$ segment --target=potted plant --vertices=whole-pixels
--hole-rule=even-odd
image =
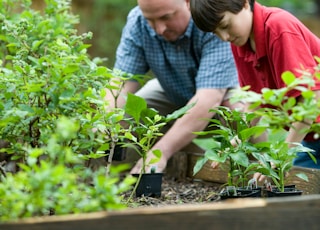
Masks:
[[[282,130],[278,130],[276,131],[272,131],[268,136],[268,141],[257,144],[258,148],[260,149],[260,153],[252,153],[256,160],[257,159],[259,163],[255,163],[256,171],[261,173],[265,175],[271,179],[272,183],[265,181],[265,192],[267,197],[280,196],[284,196],[301,195],[303,191],[296,189],[295,185],[286,185],[285,182],[286,175],[292,167],[294,158],[298,152],[309,152],[313,150],[305,147],[298,143],[293,147],[289,148],[289,144],[285,141],[286,131]],[[307,181],[308,179],[305,174],[299,173],[295,175],[302,179]],[[312,155],[309,156],[313,157]]]
[[[251,127],[250,122],[257,117],[252,113],[243,113],[242,111],[232,110],[226,107],[221,106],[216,109],[212,109],[211,112],[214,112],[218,115],[219,119],[210,119],[210,129],[202,132],[196,132],[197,135],[212,135],[212,138],[198,138],[194,139],[194,143],[205,150],[204,157],[199,158],[194,168],[194,174],[196,174],[203,166],[209,160],[220,163],[227,163],[228,167],[227,186],[221,190],[220,196],[222,199],[238,197],[261,196],[261,189],[257,187],[256,181],[250,180],[250,176],[252,176],[255,171],[255,166],[250,161],[252,158],[252,153],[258,150],[255,145],[249,142],[250,138],[258,136],[266,130],[266,126],[255,126]],[[232,141],[236,141],[238,143],[232,143]]]
[[[286,188],[285,181],[286,173],[292,168],[294,159],[298,152],[307,152],[312,160],[316,162],[315,158],[312,154],[313,150],[304,147],[298,143],[288,143],[284,141],[287,134],[287,128],[292,126],[293,122],[307,122],[314,121],[320,113],[320,108],[319,104],[315,98],[315,93],[310,88],[314,83],[316,77],[319,77],[319,65],[317,65],[314,75],[304,71],[302,76],[298,78],[291,72],[284,72],[282,78],[286,85],[286,87],[278,89],[272,89],[264,88],[261,94],[249,91],[249,87],[245,87],[234,96],[234,101],[242,100],[251,103],[251,108],[256,116],[261,117],[259,121],[258,125],[268,127],[267,132],[268,140],[254,145],[260,150],[253,152],[254,158],[260,163],[255,163],[255,170],[271,178],[274,185],[268,183],[266,187],[269,191],[267,192],[269,196],[280,195],[278,196],[295,194],[299,195],[303,192],[295,190],[295,186],[290,185]],[[303,133],[307,133],[311,131],[315,131],[319,133],[319,123],[313,123],[307,128],[299,131]],[[297,102],[296,98],[288,96],[288,93],[293,90],[300,91],[303,100]],[[299,177],[307,181],[307,177],[303,174],[296,174]],[[318,61],[320,64],[320,59],[316,58]]]
[[[122,146],[134,148],[138,154],[139,154],[143,161],[141,172],[138,174],[134,174],[138,179],[135,187],[133,191],[138,196],[153,196],[157,197],[161,196],[161,186],[163,173],[156,173],[155,168],[151,168],[151,172],[146,172],[147,166],[157,163],[161,157],[161,151],[158,149],[151,150],[154,144],[163,134],[160,130],[170,121],[176,119],[182,116],[194,104],[186,105],[173,113],[168,115],[165,117],[160,115],[156,110],[148,108],[146,101],[142,98],[133,94],[128,94],[128,95],[125,107],[125,112],[133,119],[127,119],[129,127],[129,131],[125,133],[124,138],[128,141]],[[154,154],[154,158],[147,162],[147,155],[150,151]]]

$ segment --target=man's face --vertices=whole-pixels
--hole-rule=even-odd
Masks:
[[[252,12],[248,3],[249,2],[247,2],[244,7],[239,13],[235,14],[232,13],[228,11],[224,13],[224,16],[220,23],[214,32],[218,37],[224,41],[228,41],[237,46],[242,46],[246,44],[252,32],[252,16],[253,18]]]
[[[170,41],[176,41],[186,30],[190,20],[191,16],[186,0],[138,0],[138,3],[141,9],[144,16],[148,22],[151,27],[155,30],[158,35],[162,36],[165,40]]]

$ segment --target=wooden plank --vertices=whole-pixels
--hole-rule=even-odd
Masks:
[[[182,181],[187,178],[188,162],[188,157],[186,153],[184,152],[176,152],[173,157],[168,161],[165,174],[167,175],[174,178],[178,181]]]
[[[302,190],[304,195],[313,194],[319,194],[320,192],[320,170],[316,169],[298,167],[294,166],[290,171],[286,179],[286,184],[295,184],[298,189]],[[303,173],[308,177],[308,181],[303,180],[295,175],[299,173]]]
[[[14,223],[4,223],[0,224],[0,229],[7,230],[90,230],[101,230],[110,229],[114,230],[133,229],[145,230],[182,229],[190,230],[223,229],[270,229],[275,230],[289,229],[318,230],[320,225],[320,220],[319,216],[320,208],[320,195],[307,195],[305,196],[276,198],[260,199],[232,199],[221,202],[217,202],[198,205],[174,205],[162,207],[146,207],[110,212],[103,212],[87,214],[64,216],[57,216],[27,219]]]
[[[219,183],[223,184],[227,182],[227,179],[228,169],[229,168],[228,164],[220,164],[218,167],[214,168],[211,167],[211,162],[207,162],[199,172],[195,175],[193,175],[193,170],[195,163],[196,165],[197,159],[203,154],[199,153],[189,153],[188,156],[188,163],[187,176],[191,178],[198,179],[206,181],[214,182],[215,183]]]

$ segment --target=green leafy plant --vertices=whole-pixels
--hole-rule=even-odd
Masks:
[[[295,143],[295,146],[289,148],[289,143],[285,142],[285,138],[287,133],[285,130],[275,130],[268,135],[268,141],[256,144],[259,149],[259,153],[255,152],[254,151],[253,155],[258,161],[252,165],[255,169],[256,172],[259,172],[271,178],[273,183],[278,189],[280,192],[284,192],[285,186],[285,179],[286,175],[293,166],[293,161],[296,157],[298,152],[307,152],[312,151],[311,149],[304,147],[299,143]],[[306,175],[302,173],[298,173],[296,176],[304,180],[309,181]],[[310,154],[311,159],[315,157]]]
[[[273,130],[281,129],[291,127],[294,122],[302,122],[311,126],[300,131],[300,132],[307,133],[312,131],[316,133],[320,133],[319,123],[311,123],[320,115],[320,102],[315,99],[315,92],[310,89],[315,84],[315,80],[320,81],[320,58],[315,57],[319,64],[315,68],[315,72],[312,74],[301,70],[302,76],[296,77],[292,72],[287,71],[282,74],[282,78],[287,87],[278,89],[263,88],[261,94],[250,91],[250,87],[244,87],[240,90],[235,92],[232,102],[242,101],[250,103],[250,109],[254,111],[255,114],[262,118],[260,124],[264,124],[268,126]],[[302,98],[300,102],[294,97],[287,95],[292,91],[300,91]]]
[[[72,14],[70,9],[71,1],[59,1],[47,0],[43,14],[30,8],[31,1],[17,0],[13,1],[2,1],[1,16],[2,25],[1,29],[2,51],[0,55],[3,54],[0,72],[0,89],[1,95],[0,112],[1,120],[0,125],[1,139],[9,142],[10,146],[2,151],[11,154],[14,159],[23,158],[25,154],[24,145],[29,144],[33,147],[39,147],[46,142],[46,134],[51,132],[55,122],[62,115],[76,118],[81,124],[77,137],[70,143],[77,151],[85,154],[88,159],[101,157],[105,155],[105,151],[111,148],[122,128],[119,123],[124,117],[123,109],[119,108],[112,110],[106,110],[110,102],[103,100],[106,94],[105,88],[117,87],[121,89],[121,85],[111,86],[111,82],[122,74],[100,66],[100,58],[90,59],[86,49],[91,45],[82,42],[86,39],[91,38],[92,33],[77,35],[77,30],[73,28],[78,22],[78,17]],[[22,4],[22,9],[15,9],[18,4]],[[92,132],[95,128],[100,132]]]
[[[287,132],[286,130],[291,127],[293,123],[298,122],[304,123],[310,126],[298,131],[304,133],[315,132],[315,137],[319,137],[319,123],[312,123],[320,115],[320,104],[315,97],[315,92],[311,90],[311,86],[320,79],[319,75],[320,71],[320,64],[315,67],[315,73],[302,72],[302,76],[298,78],[292,73],[287,71],[283,73],[282,78],[286,85],[286,87],[278,89],[273,89],[263,88],[261,95],[249,90],[249,87],[245,87],[234,96],[234,102],[239,100],[251,103],[250,107],[255,115],[261,118],[257,125],[268,127],[267,131],[268,139],[266,142],[258,143],[254,146],[260,149],[252,154],[261,164],[255,164],[256,170],[270,177],[280,191],[284,191],[285,181],[285,175],[292,167],[293,160],[296,156],[298,152],[307,152],[312,160],[316,162],[315,158],[312,154],[313,150],[304,147],[299,143],[286,143],[285,139]],[[290,91],[301,91],[302,100],[297,101],[295,97],[287,96]],[[302,174],[296,174],[301,178],[307,180],[306,176]],[[320,63],[320,59],[316,57],[316,60]],[[289,148],[289,144],[294,146]]]
[[[150,165],[157,163],[160,159],[162,154],[159,149],[153,149],[152,151],[154,158],[147,162],[147,157],[153,146],[160,136],[161,137],[163,134],[161,129],[171,121],[177,119],[186,113],[194,104],[190,104],[185,106],[166,116],[162,116],[156,110],[147,107],[146,101],[142,98],[136,95],[132,94],[128,94],[125,109],[126,114],[130,117],[126,121],[129,127],[127,132],[125,133],[124,137],[127,141],[125,142],[123,146],[133,148],[139,154],[142,159],[142,166],[141,171],[137,180],[136,185],[133,190],[128,200],[130,201],[137,188],[139,184],[143,174],[150,173],[154,173],[155,169],[153,167],[150,172],[146,172],[146,168]]]
[[[24,147],[27,153],[26,162],[20,164],[21,170],[15,174],[7,174],[7,176],[1,178],[0,189],[0,220],[4,221],[35,216],[71,214],[107,210],[123,209],[125,206],[120,197],[122,193],[129,190],[136,179],[128,175],[120,182],[119,173],[128,168],[122,164],[116,168],[111,168],[111,174],[107,177],[103,168],[95,171],[83,166],[81,155],[75,153],[71,147],[64,144],[70,142],[75,138],[80,127],[80,122],[62,117],[58,121],[53,133],[49,137],[48,143],[40,148]],[[40,156],[42,160],[38,162]]]
[[[109,102],[104,99],[111,80],[117,77],[117,73],[101,65],[101,59],[97,58],[91,59],[87,53],[87,48],[91,46],[83,41],[91,38],[92,34],[88,33],[78,35],[75,26],[79,21],[77,16],[71,13],[71,0],[45,0],[46,6],[43,12],[36,11],[31,8],[31,0],[1,0],[0,5],[0,19],[1,23],[0,34],[0,139],[8,143],[0,152],[9,154],[12,160],[17,160],[19,168],[17,173],[13,175],[2,172],[0,207],[3,218],[16,218],[47,214],[52,209],[57,214],[85,212],[121,207],[119,193],[125,190],[134,179],[126,180],[122,185],[113,168],[99,168],[95,173],[85,166],[90,159],[105,156],[105,151],[110,148],[110,144],[116,141],[115,137],[125,132],[119,123],[124,117],[124,109],[107,110]],[[60,121],[65,117],[71,122]],[[89,181],[94,187],[84,183]],[[58,124],[57,132],[57,121],[63,122]]]
[[[132,117],[127,121],[129,125],[129,131],[131,132],[126,132],[125,138],[131,141],[125,145],[134,148],[143,159],[142,173],[146,173],[145,168],[147,167],[146,160],[147,154],[151,149],[159,137],[163,136],[162,128],[166,125],[171,121],[177,119],[186,113],[193,105],[193,104],[186,105],[173,113],[166,116],[167,117],[161,116],[156,110],[147,107],[146,101],[142,98],[133,94],[128,94],[127,101],[125,107],[125,112]],[[156,157],[149,162],[147,162],[151,165],[157,163],[161,157],[161,151],[156,149],[151,151]]]
[[[248,180],[248,176],[256,172],[269,176],[280,191],[284,190],[286,173],[292,168],[293,160],[296,156],[298,152],[308,152],[312,160],[316,161],[315,157],[311,154],[312,150],[304,147],[298,143],[286,143],[285,138],[287,133],[286,129],[290,127],[296,122],[302,122],[311,126],[299,131],[306,133],[312,131],[316,132],[315,137],[319,136],[319,123],[311,123],[320,115],[320,104],[315,98],[315,92],[310,88],[319,77],[320,69],[320,65],[315,67],[315,73],[302,72],[302,76],[298,78],[291,72],[287,72],[283,73],[282,78],[286,85],[286,87],[279,89],[273,89],[263,88],[261,94],[250,91],[249,87],[245,87],[236,93],[230,102],[247,102],[251,104],[250,108],[252,112],[242,112],[222,107],[212,111],[220,115],[221,120],[211,119],[213,130],[195,133],[199,135],[212,135],[213,138],[200,138],[193,140],[197,145],[205,150],[205,154],[197,162],[194,168],[194,175],[198,172],[208,160],[210,160],[221,163],[229,162],[230,166],[228,174],[228,186],[242,184]],[[303,100],[297,102],[296,98],[287,95],[293,90],[300,91],[302,96]],[[256,138],[263,134],[269,139],[265,141],[257,143],[252,143],[252,138]],[[306,176],[302,174],[297,174],[301,178],[307,180]],[[258,118],[259,118],[259,123],[251,123]],[[316,57],[316,59],[320,64],[320,59]],[[230,142],[235,140],[235,144]],[[289,144],[294,146],[289,148]],[[250,158],[255,161],[250,162]],[[234,178],[238,178],[235,183]]]
[[[198,173],[203,166],[209,160],[220,163],[228,163],[228,180],[227,182],[228,186],[244,187],[250,179],[249,176],[253,174],[255,166],[250,163],[250,156],[252,159],[252,153],[259,151],[249,140],[253,137],[259,136],[266,130],[266,126],[255,126],[251,127],[251,122],[257,117],[252,113],[246,113],[236,110],[232,110],[227,107],[220,106],[216,109],[209,110],[218,114],[219,119],[210,119],[210,129],[202,132],[196,132],[198,136],[204,135],[208,136],[212,135],[212,137],[206,138],[196,138],[193,142],[201,148],[205,150],[204,156],[198,159],[194,167],[194,174]],[[232,141],[236,141],[237,143],[232,144]]]

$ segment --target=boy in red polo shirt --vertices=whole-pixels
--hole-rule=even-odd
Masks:
[[[250,86],[250,90],[260,93],[262,88],[280,89],[286,86],[281,77],[282,73],[286,71],[291,71],[297,76],[302,75],[298,71],[302,69],[307,71],[314,72],[314,68],[317,64],[315,56],[320,57],[320,39],[305,27],[296,17],[284,10],[277,8],[263,6],[253,0],[190,0],[190,8],[193,19],[195,23],[201,30],[214,33],[223,40],[231,42],[232,49],[239,75],[239,81],[241,86]],[[315,164],[307,153],[298,153],[298,157],[294,160],[294,165],[299,166],[313,168],[320,168],[320,139],[313,139],[313,135],[307,135],[296,131],[306,127],[306,125],[301,123],[294,123],[295,129],[290,128],[286,141],[289,142],[300,142],[305,146],[315,150],[313,153],[317,160]],[[316,92],[317,99],[320,100],[320,82],[318,80],[312,89]],[[301,99],[298,91],[293,91],[292,96]]]

